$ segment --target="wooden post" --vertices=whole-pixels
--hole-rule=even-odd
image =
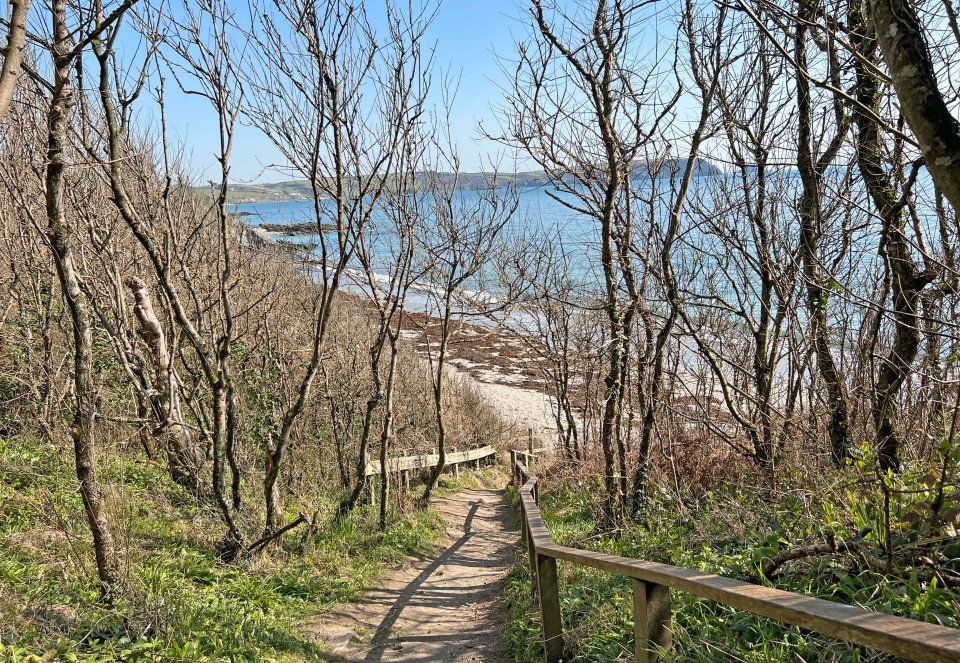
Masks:
[[[557,565],[556,559],[542,555],[537,555],[538,579],[542,622],[544,637],[544,651],[546,663],[559,663],[563,656],[563,641],[562,622],[559,599]]]
[[[520,503],[521,509],[521,540],[524,545],[528,544],[527,531],[527,519],[522,499]]]
[[[516,486],[517,482],[516,452],[516,451],[511,449],[510,454],[511,474],[514,485]]]
[[[633,578],[633,608],[635,624],[635,663],[656,663],[661,660],[658,653],[659,649],[670,649],[672,638],[671,623],[670,589],[666,586]]]
[[[459,464],[454,462],[452,470],[455,477],[455,478],[459,478]],[[456,449],[453,449],[451,453],[456,454]]]
[[[527,545],[529,560],[531,575],[531,595],[534,601],[537,600],[539,579],[537,555],[531,532],[527,529]]]
[[[528,453],[532,455],[533,451],[533,432],[532,428],[528,428]]]

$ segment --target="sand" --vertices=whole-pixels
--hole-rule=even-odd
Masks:
[[[541,437],[556,432],[556,426],[552,412],[554,406],[551,398],[544,393],[511,384],[511,376],[490,369],[479,369],[477,365],[465,360],[455,360],[451,362],[450,375],[463,380],[478,392],[486,403],[498,413],[511,428],[506,432],[509,437],[526,435],[528,430],[532,430],[535,436]]]

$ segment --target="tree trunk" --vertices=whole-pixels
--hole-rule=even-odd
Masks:
[[[938,86],[934,66],[914,2],[907,0],[869,0],[873,28],[890,73],[903,115],[918,140],[929,171],[935,183],[956,210],[960,213],[960,123],[951,113]]]
[[[799,6],[800,16],[795,27],[795,56],[798,69],[796,75],[798,118],[798,145],[797,164],[802,186],[799,208],[800,222],[800,255],[806,291],[806,300],[810,330],[817,366],[827,392],[828,416],[828,430],[833,460],[839,465],[849,456],[850,444],[846,392],[831,350],[827,310],[829,292],[819,263],[818,246],[822,230],[820,199],[821,174],[812,154],[812,124],[810,84],[807,78],[806,44],[809,20],[813,19],[810,0],[800,0]]]
[[[24,49],[26,44],[26,26],[31,0],[10,0],[11,9],[6,47],[4,55],[2,69],[0,69],[0,120],[4,116],[10,105],[20,73]]]
[[[125,279],[125,283],[135,299],[134,314],[140,324],[140,333],[149,349],[153,364],[154,382],[158,392],[151,398],[153,414],[159,423],[153,437],[163,444],[167,454],[170,475],[174,481],[195,493],[199,490],[198,461],[194,456],[191,441],[186,428],[178,418],[178,393],[170,362],[170,358],[163,329],[154,309],[149,291],[144,281],[138,277],[130,276]]]
[[[444,409],[444,371],[450,331],[450,320],[452,313],[452,302],[453,288],[449,283],[446,287],[444,312],[441,327],[441,337],[433,388],[434,392],[434,401],[435,417],[437,425],[438,462],[429,475],[423,496],[420,503],[421,509],[429,506],[433,491],[445,467],[445,449],[446,435]]]
[[[370,351],[370,363],[374,385],[370,396],[367,401],[361,433],[360,446],[357,464],[357,475],[355,484],[348,498],[341,503],[338,509],[338,516],[346,514],[355,507],[368,484],[369,480],[365,475],[364,471],[368,461],[369,444],[373,422],[373,414],[382,397],[382,385],[379,366],[382,352],[386,339],[386,329],[382,327]]]
[[[76,471],[81,494],[92,536],[101,594],[109,600],[119,588],[119,560],[106,510],[105,501],[97,472],[97,452],[94,436],[96,397],[93,376],[93,336],[90,312],[79,282],[71,242],[72,233],[63,208],[65,165],[65,152],[69,145],[68,137],[70,116],[73,104],[71,68],[75,59],[71,56],[70,33],[66,22],[66,0],[54,0],[52,7],[54,74],[54,89],[48,117],[48,162],[45,175],[48,236],[64,298],[69,310],[73,333],[75,406],[71,431],[74,447]]]
[[[279,450],[279,443],[275,443],[268,451],[265,458],[264,478],[263,483],[266,515],[263,536],[268,537],[284,525],[283,512],[278,483],[282,455]]]
[[[237,522],[232,503],[228,500],[225,477],[226,467],[226,445],[228,420],[227,385],[221,374],[219,378],[212,386],[213,413],[212,452],[213,467],[212,472],[212,486],[215,498],[227,527],[223,553],[224,558],[230,560],[242,551],[244,544],[244,536]]]
[[[397,361],[397,336],[390,332],[390,358],[385,388],[384,401],[385,410],[382,424],[380,456],[381,466],[381,483],[379,517],[379,527],[381,531],[386,530],[387,520],[387,508],[389,496],[389,490],[388,453],[393,431],[393,405],[394,383]]]
[[[927,273],[918,273],[906,234],[906,219],[894,187],[883,167],[878,124],[858,107],[853,110],[857,131],[857,162],[867,190],[880,216],[882,225],[879,252],[886,265],[886,285],[892,295],[895,335],[892,347],[881,360],[874,387],[874,395],[871,412],[877,436],[878,459],[881,469],[898,471],[900,439],[896,430],[896,399],[918,353],[921,334],[918,315],[923,289],[933,278]],[[860,11],[855,9],[850,12],[850,41],[859,54],[854,60],[856,79],[856,98],[860,105],[875,112],[879,110],[880,86],[876,76],[868,66],[877,64],[876,39],[869,33]],[[874,330],[880,331],[879,320]]]

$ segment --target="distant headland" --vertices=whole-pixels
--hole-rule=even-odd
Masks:
[[[424,182],[438,177],[445,185],[456,184],[458,189],[468,191],[488,189],[492,187],[514,186],[521,189],[534,188],[551,185],[551,179],[543,170],[534,170],[512,173],[467,172],[455,175],[450,173],[423,173],[417,177]],[[272,202],[309,199],[313,197],[309,181],[304,178],[273,183],[230,184],[228,191],[228,201],[234,204]],[[686,159],[671,159],[655,163],[649,162],[637,162],[633,168],[633,175],[641,178],[665,177],[682,171],[686,164]],[[700,176],[713,176],[723,174],[717,166],[705,159],[696,159],[694,174]],[[196,189],[205,191],[209,188],[201,186]]]

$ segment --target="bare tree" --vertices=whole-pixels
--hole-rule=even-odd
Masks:
[[[425,122],[425,104],[429,90],[431,63],[417,53],[407,61],[399,59],[383,84],[401,102],[391,111],[397,121],[403,123],[392,172],[388,176],[391,183],[382,200],[383,209],[358,237],[357,257],[365,278],[364,288],[376,311],[377,331],[370,353],[374,389],[367,406],[383,403],[380,439],[380,487],[379,528],[386,529],[390,485],[388,455],[394,432],[394,397],[400,336],[407,296],[420,277],[415,260],[418,228],[423,227],[428,201],[420,181],[426,165],[430,126]],[[417,26],[404,24],[415,17],[398,16],[388,9],[392,42],[404,43],[404,32],[421,31]],[[380,363],[384,348],[387,352],[385,382],[380,379]],[[420,44],[414,41],[409,47],[419,52]],[[364,433],[369,435],[370,429],[365,418]],[[369,443],[361,439],[361,447]]]
[[[770,470],[783,437],[778,434],[777,423],[789,419],[800,378],[791,379],[786,394],[779,387],[787,325],[793,321],[796,302],[795,238],[785,223],[784,179],[770,163],[788,131],[785,120],[792,119],[782,95],[785,68],[762,31],[758,41],[740,41],[739,34],[754,32],[749,22],[731,21],[727,26],[719,16],[715,33],[691,53],[694,76],[707,101],[714,97],[723,127],[724,148],[731,157],[733,176],[702,179],[690,202],[697,229],[681,254],[688,265],[695,265],[692,287],[682,295],[684,302],[679,307],[686,327],[715,380],[726,411],[737,430],[746,435],[750,446],[740,447],[740,436],[711,414],[702,420],[711,433]],[[692,14],[687,14],[688,39],[694,39]],[[718,81],[715,91],[708,93],[707,80]],[[748,334],[736,333],[741,326]]]
[[[446,464],[447,410],[446,384],[449,343],[454,321],[465,313],[481,311],[485,305],[482,297],[470,296],[469,290],[478,291],[481,278],[499,249],[501,233],[519,207],[515,187],[501,183],[494,172],[488,176],[489,187],[473,192],[460,191],[460,162],[455,152],[441,145],[441,158],[446,172],[435,173],[429,185],[431,211],[418,237],[425,276],[439,320],[438,339],[429,339],[427,348],[433,384],[434,412],[437,429],[437,450],[439,457],[429,476],[419,504],[427,506]]]
[[[853,3],[850,13],[850,42],[855,51],[853,62],[856,80],[856,98],[859,103],[852,108],[856,129],[857,164],[866,189],[880,217],[881,231],[878,248],[886,270],[880,302],[890,295],[895,325],[895,338],[886,356],[882,358],[873,390],[872,414],[878,440],[878,457],[881,470],[899,470],[898,450],[900,443],[895,421],[895,399],[918,354],[921,337],[919,311],[924,289],[937,275],[931,268],[919,270],[914,261],[911,241],[908,237],[905,208],[912,204],[911,191],[919,171],[920,163],[915,163],[908,180],[901,185],[901,193],[883,165],[882,127],[862,109],[869,109],[875,116],[880,114],[881,84],[877,71],[879,65],[875,38],[864,19],[864,8]],[[882,316],[878,315],[873,330],[877,334]],[[876,338],[869,339],[871,347],[876,345]]]
[[[329,321],[343,276],[356,253],[360,239],[389,187],[405,134],[423,111],[425,92],[421,42],[432,17],[430,10],[388,6],[390,33],[381,45],[361,5],[345,0],[320,7],[301,0],[274,0],[274,16],[256,24],[250,36],[260,47],[245,75],[252,94],[245,110],[251,121],[267,135],[293,168],[310,183],[319,242],[319,254],[314,266],[320,285],[311,353],[292,404],[285,411],[277,438],[270,444],[265,489],[268,503],[267,530],[275,528],[280,505],[275,495],[276,478],[289,447],[293,426],[305,407],[321,362]],[[341,506],[340,514],[353,507],[361,492],[374,411],[382,390],[378,383],[367,403],[358,462],[357,485]],[[378,365],[379,350],[372,350],[371,362]]]
[[[834,461],[840,464],[849,454],[850,438],[846,389],[834,359],[828,319],[828,304],[831,291],[831,275],[824,271],[819,244],[824,233],[824,213],[821,199],[823,188],[823,174],[837,156],[849,127],[849,119],[840,101],[834,101],[835,129],[828,142],[815,137],[811,87],[807,71],[811,65],[807,54],[810,27],[815,11],[814,4],[808,0],[798,0],[796,22],[793,28],[793,56],[796,67],[795,79],[798,117],[797,148],[797,163],[802,189],[798,211],[800,230],[800,255],[806,292],[806,306],[817,365],[826,390],[829,414],[828,429]],[[832,50],[827,57],[831,76],[838,77],[836,55]],[[822,144],[822,150],[817,154],[817,144]]]
[[[0,72],[0,119],[5,115],[10,105],[20,75],[24,49],[26,45],[27,20],[31,3],[31,0],[11,0],[10,16],[6,24],[8,29],[6,45],[4,49],[3,62]]]
[[[586,456],[582,436],[586,434],[578,419],[578,412],[586,409],[585,384],[581,375],[584,370],[584,350],[578,344],[577,328],[595,313],[595,308],[585,298],[587,273],[582,275],[577,253],[568,244],[576,244],[575,240],[565,241],[563,228],[547,227],[534,228],[530,234],[520,236],[522,263],[519,276],[526,282],[516,318],[510,325],[518,330],[526,346],[543,361],[541,369],[549,386],[554,404],[553,414],[560,446],[567,461],[581,461]]]
[[[504,123],[502,140],[514,146],[543,168],[558,193],[552,194],[557,202],[596,221],[599,228],[604,300],[608,320],[604,404],[599,436],[604,456],[607,518],[612,518],[627,496],[626,461],[620,422],[624,403],[624,378],[629,356],[628,340],[634,317],[645,304],[639,289],[631,246],[634,242],[635,219],[631,196],[632,177],[647,167],[654,173],[659,166],[637,163],[651,139],[668,119],[679,96],[658,81],[655,65],[660,56],[649,54],[654,62],[640,66],[641,55],[633,48],[631,37],[638,29],[646,2],[576,3],[569,7],[535,1],[529,6],[532,39],[519,45],[519,58],[502,115]],[[646,357],[645,363],[657,363],[653,357]]]
[[[98,96],[103,110],[107,153],[97,155],[109,181],[114,202],[121,216],[145,252],[172,311],[177,326],[195,352],[210,390],[212,415],[209,436],[212,441],[212,490],[227,529],[223,553],[231,558],[243,549],[244,536],[236,515],[240,505],[240,475],[233,458],[235,436],[234,415],[234,393],[230,364],[234,324],[234,315],[230,293],[233,265],[233,230],[226,210],[226,194],[234,132],[238,115],[236,95],[238,91],[227,33],[230,15],[223,3],[215,3],[193,13],[189,10],[174,26],[166,41],[179,60],[173,61],[185,90],[200,95],[211,103],[218,116],[220,181],[213,208],[217,222],[219,271],[217,275],[219,332],[215,339],[208,342],[191,317],[168,259],[164,256],[154,230],[141,209],[131,199],[123,155],[127,148],[132,104],[139,95],[157,39],[160,17],[152,12],[153,22],[145,22],[152,46],[130,91],[120,86],[114,45],[119,34],[119,25],[104,30],[104,37],[94,45],[99,67]],[[227,493],[225,477],[228,458],[233,472],[232,497]],[[195,296],[190,284],[186,283],[188,296]],[[168,408],[175,402],[168,398]]]
[[[88,521],[91,529],[101,591],[108,599],[119,590],[119,559],[106,509],[104,497],[98,474],[95,422],[97,405],[97,393],[93,375],[93,321],[80,281],[73,248],[74,233],[66,216],[64,205],[65,174],[71,145],[70,126],[74,103],[73,68],[79,53],[68,23],[68,13],[66,0],[55,0],[51,6],[53,75],[48,120],[48,148],[45,178],[45,194],[49,244],[55,263],[63,296],[69,310],[73,328],[74,380],[75,403],[71,431],[74,447],[76,469]]]

